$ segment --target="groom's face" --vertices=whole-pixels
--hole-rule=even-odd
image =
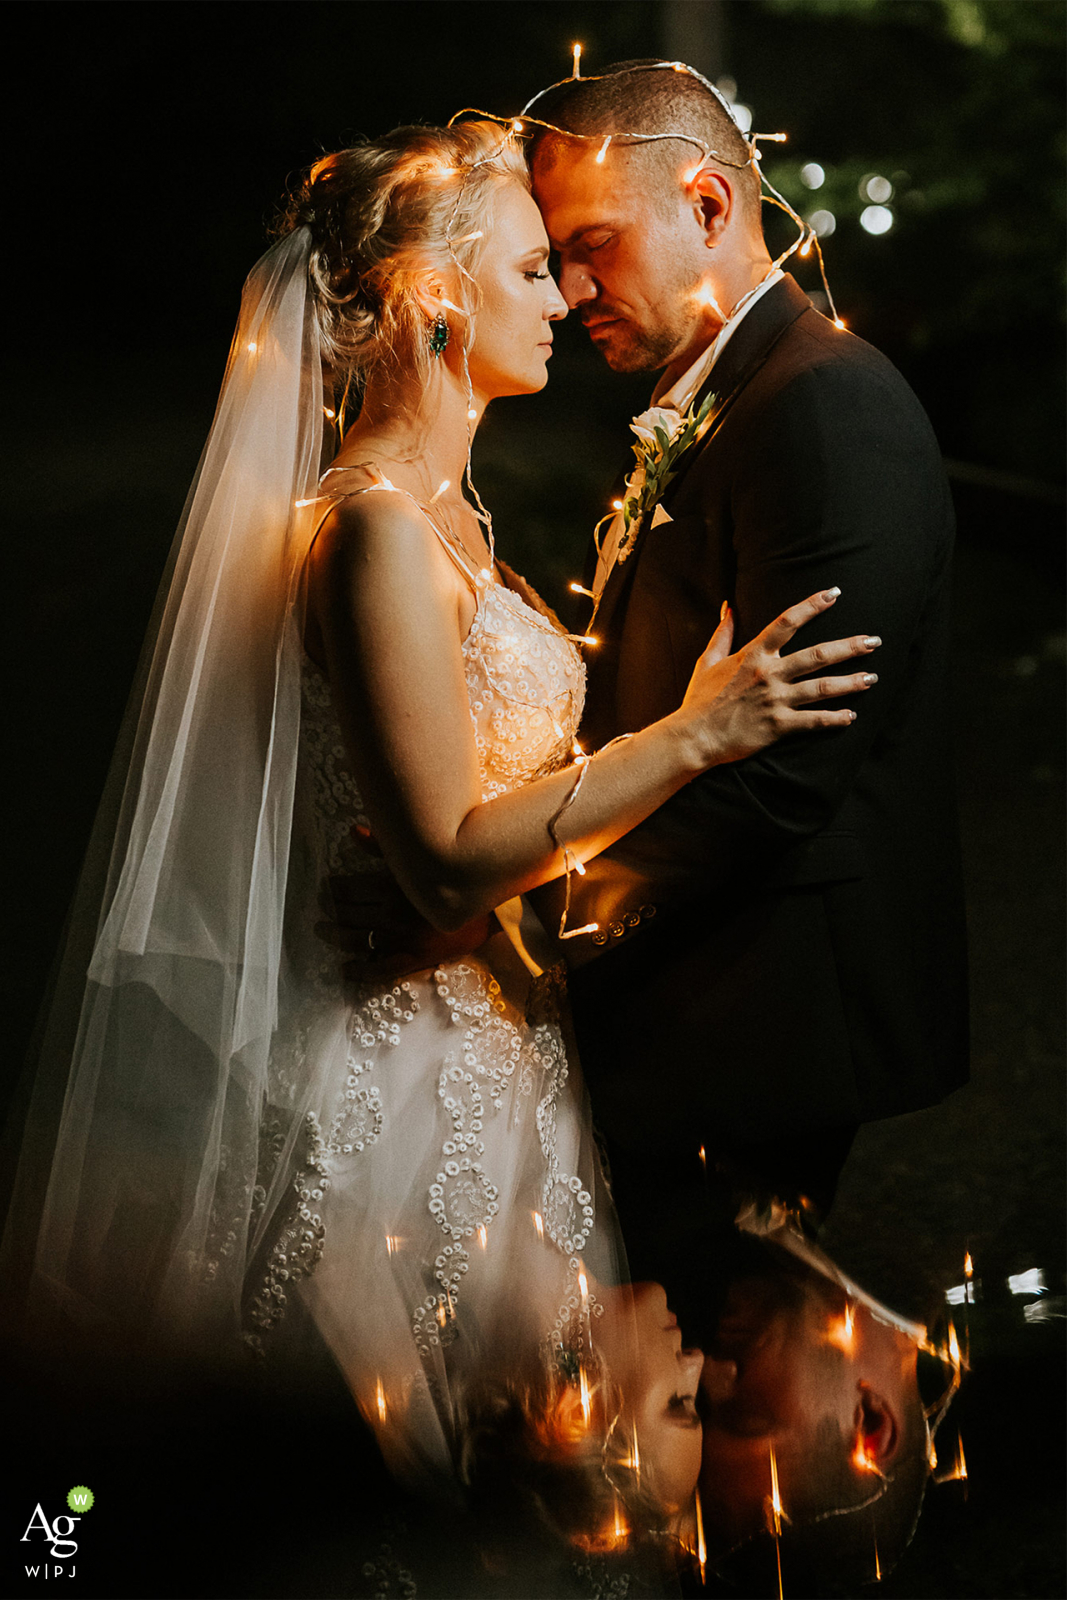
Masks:
[[[704,313],[698,297],[707,250],[679,180],[676,192],[671,175],[628,153],[609,152],[604,163],[597,163],[595,149],[587,146],[577,151],[557,151],[553,159],[541,155],[534,161],[534,194],[551,241],[560,258],[559,287],[570,308],[578,311],[594,344],[614,370],[622,372],[656,371],[682,355],[700,329]]]

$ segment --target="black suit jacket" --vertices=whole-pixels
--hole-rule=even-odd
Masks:
[[[847,729],[789,737],[761,755],[707,772],[572,880],[572,927],[596,919],[603,929],[644,906],[657,908],[635,934],[571,975],[571,994],[580,1054],[601,1125],[616,1148],[636,1150],[726,1139],[765,1139],[903,1112],[936,1102],[966,1077],[967,1015],[963,908],[949,726],[949,574],[954,519],[938,448],[922,407],[887,358],[819,315],[788,276],[764,295],[735,331],[706,385],[719,396],[715,425],[684,462],[663,503],[672,521],[641,532],[629,560],[614,568],[600,607],[583,734],[594,747],[676,709],[727,598],[736,617],[735,649],[790,605],[823,587],[841,586],[838,604],[798,636],[796,647],[864,631],[884,638],[871,662],[881,681],[853,702],[859,719]]]

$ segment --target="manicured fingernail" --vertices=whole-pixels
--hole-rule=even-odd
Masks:
[[[724,600],[720,612],[720,622],[725,620],[729,611],[729,602]]]
[[[857,714],[854,710],[850,712],[850,718],[851,722],[855,722],[857,719]]]
[[[867,685],[872,685],[878,682],[878,675],[873,673],[863,674],[863,682]]]
[[[839,597],[842,592],[840,588],[835,586],[823,592],[823,599],[828,602],[834,600]]]
[[[864,639],[863,643],[866,648],[871,649],[879,647],[883,640],[878,636],[869,636]]]

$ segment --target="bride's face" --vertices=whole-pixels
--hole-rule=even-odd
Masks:
[[[611,1291],[601,1290],[606,1311],[594,1330],[594,1340],[624,1398],[627,1418],[636,1433],[643,1477],[664,1506],[672,1512],[686,1507],[693,1498],[701,1465],[702,1429],[696,1406],[696,1395],[704,1359],[702,1351],[682,1347],[682,1336],[661,1284],[641,1283]]]
[[[547,381],[547,361],[551,353],[552,335],[551,322],[566,315],[567,307],[547,268],[549,245],[541,217],[529,193],[516,182],[500,185],[485,226],[486,244],[475,277],[481,298],[475,319],[473,344],[467,358],[474,394],[485,402],[497,397],[540,391]]]

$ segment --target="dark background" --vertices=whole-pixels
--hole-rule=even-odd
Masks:
[[[259,253],[287,180],[323,152],[405,121],[440,121],[465,104],[511,114],[537,89],[570,71],[570,44],[580,39],[587,73],[620,57],[667,54],[734,81],[759,130],[790,132],[787,146],[765,146],[766,171],[801,210],[832,209],[838,228],[825,243],[831,287],[848,326],[889,353],[921,396],[941,440],[958,500],[957,659],[959,761],[974,975],[974,1082],[943,1108],[864,1130],[847,1168],[828,1240],[863,1283],[921,1313],[960,1280],[968,1247],[983,1285],[971,1315],[975,1370],[943,1433],[946,1455],[962,1430],[972,1478],[931,1492],[918,1541],[884,1591],[895,1595],[1032,1596],[1061,1593],[1063,1270],[1062,1085],[1063,7],[1059,0],[630,0],[619,3],[316,3],[21,4],[10,7],[5,193],[12,286],[4,334],[9,572],[7,935],[2,973],[12,1083],[58,937],[161,566],[212,414],[244,275]],[[477,440],[476,477],[496,520],[500,552],[559,605],[627,450],[627,420],[647,403],[647,383],[610,377],[576,325],[563,327],[545,394],[493,407]],[[872,238],[859,225],[861,179],[875,172],[894,182],[893,230]],[[1050,1321],[1027,1321],[1005,1278],[1034,1265],[1046,1270]],[[797,176],[807,160],[823,165],[827,183],[812,195]],[[815,269],[801,265],[801,285],[817,289]]]

